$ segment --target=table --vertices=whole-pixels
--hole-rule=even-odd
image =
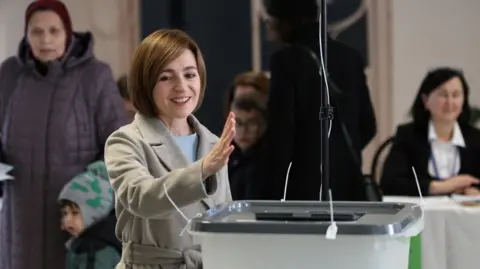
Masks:
[[[452,200],[451,198],[442,196],[443,197],[428,197],[424,199],[425,203],[425,224],[424,229],[421,235],[421,265],[422,269],[466,269],[479,268],[480,264],[480,207],[466,207]],[[390,202],[407,202],[421,204],[419,197],[398,197],[386,196],[383,201]]]

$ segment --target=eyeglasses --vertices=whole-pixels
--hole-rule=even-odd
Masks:
[[[236,121],[236,130],[243,129],[246,131],[253,132],[257,131],[261,123],[259,121],[255,120],[249,120],[245,121],[245,122],[238,119]]]

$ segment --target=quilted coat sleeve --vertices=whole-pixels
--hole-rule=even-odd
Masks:
[[[123,105],[123,101],[121,97],[113,76],[112,72],[109,66],[102,63],[99,69],[97,86],[98,98],[96,102],[95,113],[95,119],[97,128],[97,138],[98,148],[103,150],[100,157],[99,155],[99,159],[104,159],[103,152],[107,138],[115,131],[124,125],[128,123],[128,117]]]
[[[11,57],[4,61],[0,65],[0,127],[3,131],[3,124],[5,116],[7,104],[11,94],[15,88],[15,82],[20,72],[20,68],[17,63],[15,57]],[[0,162],[4,162],[3,147],[3,143],[0,143]],[[0,201],[3,194],[4,182],[0,182]],[[2,134],[0,129],[0,139],[2,139]]]

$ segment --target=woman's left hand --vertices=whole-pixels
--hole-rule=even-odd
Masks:
[[[471,196],[475,196],[479,195],[480,197],[480,190],[474,187],[469,187],[464,190],[464,195]]]
[[[232,141],[235,136],[235,128],[236,124],[235,119],[235,114],[232,112],[230,112],[225,124],[224,129],[221,136],[219,140],[209,153],[205,156],[203,163],[202,171],[205,178],[209,177],[217,172],[224,166],[228,163],[229,156],[233,152],[234,148]]]

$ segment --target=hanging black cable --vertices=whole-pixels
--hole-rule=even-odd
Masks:
[[[322,191],[321,196],[323,201],[330,201],[330,175],[329,144],[329,140],[328,136],[330,123],[333,119],[333,109],[328,102],[329,94],[327,90],[327,86],[322,78],[321,83],[320,93],[321,99],[320,115],[321,145],[321,181]],[[328,76],[327,57],[327,5],[325,0],[320,0],[320,26],[319,33],[321,37],[320,45],[322,49],[321,54],[324,63],[324,67],[322,76]]]

